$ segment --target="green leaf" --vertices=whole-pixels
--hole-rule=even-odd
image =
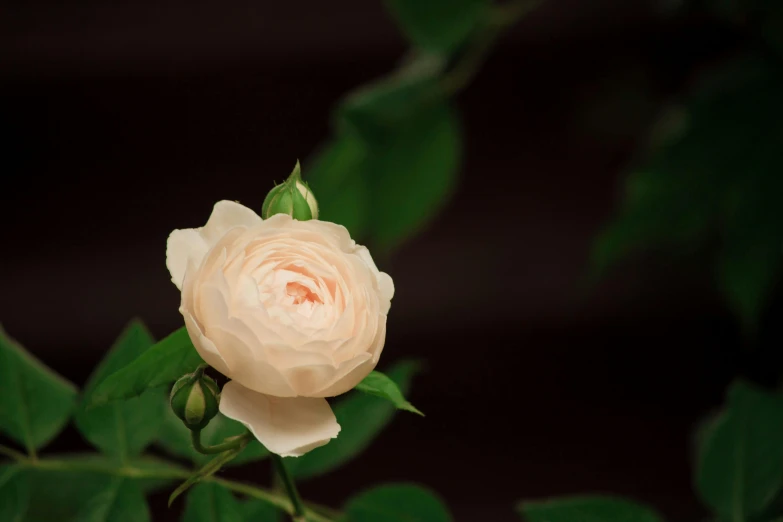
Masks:
[[[199,465],[203,465],[211,460],[211,456],[202,454],[193,449],[190,432],[181,420],[175,416],[171,410],[167,408],[163,425],[158,434],[158,445],[170,454],[190,460]],[[202,444],[209,446],[223,442],[227,438],[247,433],[247,429],[241,424],[218,413],[201,432]],[[230,466],[236,466],[258,461],[269,457],[269,452],[254,438],[235,459],[225,465]]]
[[[373,176],[369,178],[372,196],[371,217],[371,234],[376,244],[386,250],[393,248],[409,236],[417,232],[439,212],[456,185],[462,142],[461,130],[454,112],[446,103],[436,103],[428,108],[423,108],[412,118],[397,128],[384,139],[373,143],[365,168]]]
[[[18,466],[0,466],[0,519],[4,522],[21,522],[25,520],[25,516],[29,503],[30,494],[28,474]]]
[[[244,518],[240,505],[229,490],[212,483],[198,484],[189,492],[182,520],[184,522],[241,522],[246,521],[263,522],[257,518]]]
[[[194,371],[203,361],[193,346],[186,329],[182,327],[151,347],[125,367],[113,373],[99,384],[92,394],[90,408],[114,401],[139,396],[148,389],[171,383],[183,375]]]
[[[243,521],[262,522],[280,522],[283,520],[282,513],[277,507],[273,506],[266,502],[259,500],[247,500],[249,501],[242,502],[240,507]]]
[[[300,457],[285,460],[296,479],[306,479],[324,474],[345,464],[361,454],[389,423],[395,414],[396,408],[390,402],[368,395],[354,392],[334,405],[334,412],[341,429],[340,435],[328,444],[307,453]],[[401,361],[390,368],[387,373],[390,379],[396,383],[403,394],[408,392],[413,377],[421,370],[421,364],[416,361]]]
[[[319,219],[336,223],[345,226],[351,234],[352,238],[359,240],[366,235],[369,224],[369,189],[366,181],[362,175],[362,168],[366,155],[366,148],[355,135],[346,133],[333,140],[320,150],[313,161],[305,170],[305,179],[315,194],[319,204]]]
[[[107,481],[103,489],[89,500],[79,511],[73,522],[146,522],[151,520],[149,510],[143,494],[137,485],[130,480],[119,477],[114,477]]]
[[[12,339],[0,327],[0,408],[0,430],[12,439],[26,447],[31,452],[45,445],[57,435],[67,423],[75,405],[77,391],[75,386],[50,370]]]
[[[373,371],[356,386],[356,389],[364,393],[376,396],[388,400],[394,404],[396,408],[404,410],[423,416],[425,415],[416,408],[408,401],[404,397],[396,383],[387,376],[381,372]]]
[[[783,486],[783,446],[779,443],[783,438],[783,398],[776,394],[766,393],[741,381],[734,384],[729,391],[729,402],[727,410],[708,429],[700,453],[696,479],[698,490],[703,501],[718,514],[727,519],[747,519],[762,512],[774,499],[776,494]]]
[[[389,484],[372,488],[349,499],[345,506],[346,522],[450,522],[452,517],[447,507],[437,495],[428,489],[412,484]]]
[[[483,0],[385,0],[388,7],[414,45],[423,50],[449,53],[454,51],[467,39],[480,23],[484,21],[489,13],[490,2]]]
[[[90,378],[86,386],[83,401],[75,416],[76,427],[93,444],[105,453],[116,456],[122,461],[139,454],[155,438],[162,423],[166,405],[166,400],[161,390],[148,390],[141,395],[124,401],[87,409],[87,405],[92,402],[92,395],[97,385],[110,375],[126,366],[139,357],[154,344],[154,339],[141,322],[133,321],[128,325]]]
[[[577,497],[547,500],[542,502],[524,502],[519,505],[518,510],[527,522],[662,522],[662,518],[648,507],[620,498],[604,496],[592,496],[590,497]]]
[[[92,453],[90,454],[71,454],[60,456],[53,455],[49,457],[66,464],[94,467],[95,471],[50,470],[34,469],[29,470],[31,489],[31,498],[30,507],[24,522],[72,521],[81,509],[94,497],[104,490],[113,473],[117,472],[120,466],[115,460]],[[141,470],[144,474],[144,478],[126,479],[137,485],[143,492],[148,493],[170,485],[181,472],[164,461],[148,457],[132,459],[126,465],[127,467]]]

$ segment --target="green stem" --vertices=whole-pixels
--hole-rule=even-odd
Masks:
[[[28,457],[22,453],[15,450],[6,446],[0,445],[0,455],[4,455],[9,458],[18,461],[26,460]]]
[[[135,479],[147,479],[151,478],[166,479],[187,479],[191,477],[193,472],[166,462],[168,468],[144,469],[129,465],[118,466],[108,462],[85,461],[44,458],[33,460],[23,454],[0,445],[2,452],[15,459],[21,465],[28,468],[58,472],[90,472]],[[287,497],[273,491],[254,485],[212,476],[202,478],[202,482],[212,482],[237,493],[261,500],[293,516],[304,516],[303,520],[310,522],[330,522],[341,517],[341,513],[328,507],[312,503],[306,503],[307,509],[302,509],[305,515],[298,515],[292,503]]]
[[[252,439],[252,434],[248,433],[227,439],[223,442],[212,446],[204,446],[201,442],[201,430],[191,431],[191,439],[193,447],[197,452],[208,455],[221,453],[238,448]]]
[[[287,493],[293,507],[294,512],[292,516],[293,520],[297,522],[305,520],[305,509],[295,484],[293,478],[286,467],[283,458],[275,453],[271,454],[273,463]]]
[[[448,95],[456,94],[468,86],[479,70],[497,41],[507,29],[515,24],[526,14],[537,6],[541,0],[518,0],[493,8],[486,20],[482,29],[478,31],[457,64],[444,77],[441,82],[441,88]]]

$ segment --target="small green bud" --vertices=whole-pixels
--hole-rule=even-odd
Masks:
[[[219,398],[219,391],[216,382],[201,371],[186,375],[177,380],[171,391],[170,398],[170,404],[173,411],[185,424],[191,430],[202,430],[218,412]]]
[[[295,219],[302,221],[319,218],[318,204],[312,191],[306,183],[302,181],[300,165],[297,160],[295,168],[287,180],[283,183],[273,188],[266,197],[262,206],[262,217],[266,219],[273,215],[282,213],[290,216]]]

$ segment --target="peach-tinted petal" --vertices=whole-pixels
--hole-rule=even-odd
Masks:
[[[319,397],[330,397],[342,394],[352,389],[374,369],[378,360],[373,360],[370,354],[366,353],[362,353],[354,358],[341,364],[335,372],[333,378],[323,388],[311,394],[312,396]]]
[[[262,220],[254,211],[236,202],[224,200],[218,202],[214,205],[212,213],[208,221],[201,231],[202,235],[209,245],[212,246],[224,236],[226,232],[232,228],[240,226],[249,227],[260,224]]]
[[[199,354],[205,362],[224,375],[229,376],[230,372],[227,362],[222,356],[213,342],[204,335],[197,323],[190,313],[185,310],[181,310],[185,320],[185,324],[190,338]]]
[[[219,327],[211,327],[210,334],[214,339],[214,343],[222,352],[232,354],[229,362],[230,372],[229,376],[242,385],[256,392],[281,397],[293,397],[298,395],[279,371],[272,365],[256,356],[251,347],[232,332]]]
[[[166,265],[169,270],[172,280],[177,287],[181,289],[186,270],[189,263],[198,266],[208,251],[208,246],[206,242],[196,229],[183,229],[181,230],[174,230],[170,235],[167,241],[166,258]]]
[[[238,421],[247,427],[253,434],[269,451],[285,457],[298,457],[313,449],[324,445],[339,434],[340,427],[327,401],[321,398],[278,398],[256,392],[242,386],[234,381],[230,381],[222,389],[219,409],[225,416]]]

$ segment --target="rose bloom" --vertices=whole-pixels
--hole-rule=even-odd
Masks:
[[[384,346],[387,316],[394,291],[392,278],[377,269],[367,249],[354,243],[345,227],[318,220],[298,221],[281,213],[264,220],[251,210],[233,201],[218,202],[204,228],[175,230],[167,241],[167,266],[174,282],[181,291],[181,311],[191,340],[204,361],[232,380],[221,391],[220,412],[244,424],[267,449],[282,456],[299,456],[335,438],[341,429],[325,397],[337,396],[352,389],[376,366]]]

